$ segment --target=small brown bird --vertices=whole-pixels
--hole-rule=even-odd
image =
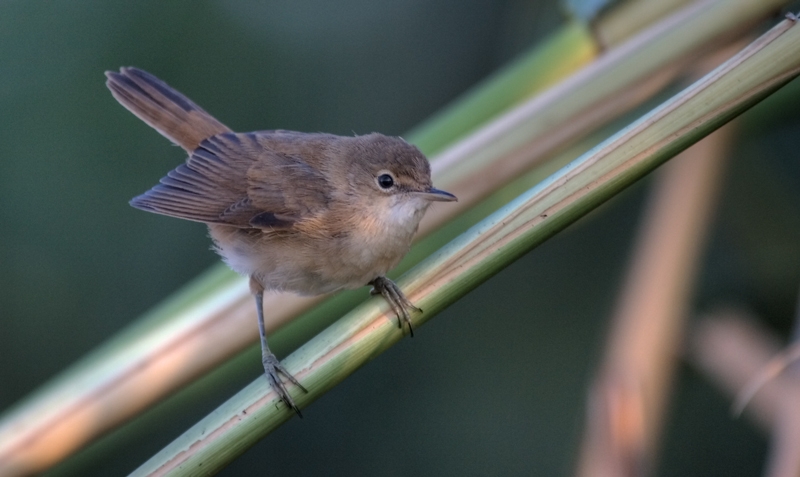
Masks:
[[[407,252],[420,221],[432,201],[456,201],[455,195],[432,187],[429,162],[419,150],[402,139],[375,133],[363,136],[347,137],[318,133],[306,133],[278,130],[236,134],[187,98],[148,72],[129,67],[116,72],[106,72],[108,89],[124,107],[190,154],[186,162],[168,173],[154,188],[130,201],[134,208],[207,224],[217,252],[234,271],[250,277],[250,288],[255,297],[262,350],[262,362],[270,385],[290,408],[301,415],[278,373],[307,393],[305,389],[282,365],[268,348],[263,321],[263,290],[284,290],[306,295],[315,295],[368,285],[387,300],[398,317],[400,328],[406,322],[413,336],[409,312],[418,310],[386,275]]]

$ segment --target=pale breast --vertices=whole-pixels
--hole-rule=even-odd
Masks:
[[[210,233],[218,252],[232,269],[241,274],[254,277],[267,289],[290,291],[306,295],[324,294],[345,288],[358,288],[395,267],[407,251],[428,204],[425,200],[390,198],[390,203],[376,203],[367,205],[358,216],[348,220],[341,233],[330,236],[311,236],[295,233],[266,233],[256,230],[247,230],[210,224]]]

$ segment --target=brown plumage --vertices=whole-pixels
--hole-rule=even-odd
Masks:
[[[107,72],[107,85],[116,99],[130,111],[190,154],[186,162],[168,173],[155,187],[130,201],[132,206],[151,212],[206,223],[219,254],[235,271],[248,276],[257,304],[265,370],[270,383],[283,401],[300,413],[278,375],[279,372],[301,387],[268,350],[263,328],[262,296],[264,290],[283,290],[312,295],[371,284],[376,292],[384,296],[398,315],[410,327],[408,312],[415,309],[394,283],[384,277],[406,253],[420,221],[431,201],[453,201],[456,197],[432,187],[428,161],[417,148],[398,138],[376,134],[351,137],[277,130],[236,134],[188,99],[152,75],[136,68],[122,68],[119,73]]]

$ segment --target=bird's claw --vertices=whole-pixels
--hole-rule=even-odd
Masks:
[[[374,287],[370,292],[373,296],[379,294],[384,297],[398,318],[398,327],[402,329],[404,323],[408,325],[410,336],[413,337],[413,328],[409,312],[422,312],[422,310],[411,303],[396,284],[392,281],[385,277],[377,277],[369,283]]]
[[[302,386],[299,382],[280,362],[274,354],[270,353],[262,356],[262,361],[267,379],[272,389],[274,389],[280,399],[300,417],[302,418],[301,412],[289,393],[280,377],[281,374],[298,387],[304,392],[308,392],[306,388]]]

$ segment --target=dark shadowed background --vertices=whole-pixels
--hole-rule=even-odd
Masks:
[[[112,2],[11,0],[0,3],[0,411],[10,406],[217,261],[203,225],[136,211],[126,203],[183,160],[185,154],[117,104],[104,86],[104,71],[132,65],[148,70],[176,87],[233,129],[243,131],[277,128],[345,134],[402,134],[563,23],[555,1],[491,0],[352,0]],[[587,385],[601,354],[606,326],[624,271],[650,180],[644,180],[508,268],[330,392],[227,468],[222,475],[566,475],[572,471],[581,430]],[[731,159],[695,299],[697,311],[732,302],[747,307],[784,335],[791,328],[800,277],[800,122],[798,82],[747,114]],[[730,418],[729,400],[692,367],[683,366],[672,402],[660,475],[758,475],[766,448],[766,437],[745,419]],[[248,365],[233,368],[211,385],[198,384],[98,442],[52,475],[121,475],[133,469],[262,372],[256,353]]]

